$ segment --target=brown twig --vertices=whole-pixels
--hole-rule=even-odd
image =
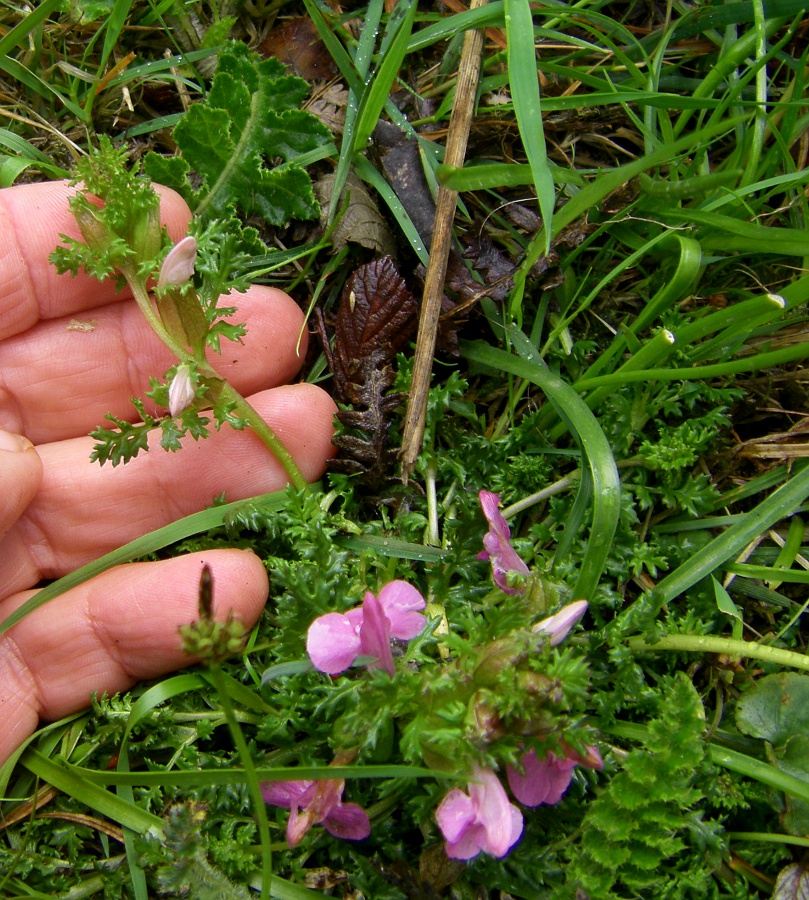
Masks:
[[[441,185],[438,192],[433,234],[423,296],[415,354],[412,384],[405,418],[401,453],[402,477],[405,484],[421,449],[426,418],[427,401],[445,278],[452,235],[452,228],[457,201],[457,193]],[[450,120],[444,163],[458,168],[463,165],[472,118],[479,75],[483,38],[482,32],[476,29],[467,31],[462,50],[454,104]],[[487,0],[471,0],[470,9],[486,6]]]

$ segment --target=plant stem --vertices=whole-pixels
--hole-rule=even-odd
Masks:
[[[207,361],[196,358],[171,337],[155,311],[143,282],[133,271],[122,271],[141,312],[154,332],[169,350],[183,363],[194,363],[201,372],[221,382],[221,396],[233,403],[235,411],[239,417],[247,421],[253,430],[279,461],[292,485],[299,490],[308,489],[308,484],[290,453],[269,425],[240,393],[221,377]]]
[[[235,404],[235,409],[239,416],[245,419],[253,430],[276,457],[281,464],[289,480],[296,489],[301,490],[308,489],[308,484],[290,453],[269,425],[259,414],[246,399],[241,396],[228,382],[223,382],[222,395],[232,400]]]
[[[669,651],[679,651],[705,653],[722,653],[734,657],[753,658],[783,666],[788,666],[809,671],[809,656],[755,642],[742,641],[714,636],[677,634],[664,636],[652,644],[640,637],[628,639],[628,646],[634,651],[640,652]]]

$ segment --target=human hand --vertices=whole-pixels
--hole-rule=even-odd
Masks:
[[[117,468],[89,462],[93,441],[85,435],[110,412],[123,419],[133,416],[130,396],[143,396],[151,376],[160,375],[174,362],[126,293],[116,295],[113,282],[59,274],[47,260],[62,233],[81,238],[66,202],[74,190],[62,182],[14,187],[0,191],[0,572],[0,622],[23,603],[42,579],[57,578],[141,535],[209,505],[223,491],[230,501],[280,489],[286,482],[285,472],[254,433],[223,428],[200,442],[186,441],[181,452],[168,454],[158,447]],[[111,569],[39,608],[0,637],[0,703],[5,727],[0,734],[0,764],[43,720],[57,719],[87,706],[92,692],[111,694],[189,663],[181,649],[178,627],[197,618],[199,576],[204,562],[212,568],[215,616],[222,620],[231,612],[249,626],[257,620],[269,594],[266,572],[255,554],[238,550],[215,550],[158,562],[132,564]],[[331,453],[333,402],[320,388],[304,384],[282,386],[297,373],[306,349],[305,333],[299,358],[294,350],[304,317],[294,302],[279,290],[254,285],[246,294],[231,296],[249,330],[242,345],[223,342],[223,355],[211,354],[210,363],[252,403],[289,449],[307,480],[319,478]],[[178,194],[161,190],[161,216],[174,242],[183,237],[191,215]]]

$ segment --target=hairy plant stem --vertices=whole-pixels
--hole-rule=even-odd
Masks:
[[[283,468],[290,482],[298,490],[308,489],[308,484],[290,453],[268,424],[242,395],[219,375],[213,367],[203,358],[197,358],[184,347],[172,338],[162,323],[153,306],[143,282],[133,270],[123,270],[123,274],[143,315],[154,332],[169,350],[183,363],[193,363],[201,373],[216,380],[221,383],[221,396],[232,403],[235,411],[239,417],[245,420],[256,434],[274,455]]]

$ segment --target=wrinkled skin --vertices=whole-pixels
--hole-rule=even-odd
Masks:
[[[85,435],[111,412],[123,418],[133,415],[129,397],[143,395],[151,376],[160,377],[174,361],[143,320],[133,300],[111,283],[59,274],[47,260],[62,233],[81,238],[66,203],[72,191],[64,182],[16,187],[0,191],[0,554],[0,621],[27,599],[40,581],[60,576],[145,533],[207,506],[223,491],[230,501],[282,488],[286,480],[283,470],[253,433],[225,429],[172,455],[156,449],[117,469],[88,461],[93,441]],[[251,553],[234,549],[203,552],[165,561],[134,564],[112,569],[38,609],[0,639],[0,762],[6,759],[37,727],[40,720],[55,720],[87,706],[92,692],[111,694],[190,663],[180,648],[177,628],[196,619],[199,576],[204,562],[213,570],[215,617],[224,618],[231,612],[249,625],[258,619],[269,590],[262,562]],[[292,453],[307,480],[319,478],[331,453],[333,402],[322,390],[307,384],[286,385],[302,364],[295,349],[303,318],[296,304],[279,290],[258,286],[232,298],[249,330],[243,344],[223,343],[223,355],[210,361],[260,411]],[[161,189],[161,216],[174,242],[183,238],[191,215],[177,194]]]

